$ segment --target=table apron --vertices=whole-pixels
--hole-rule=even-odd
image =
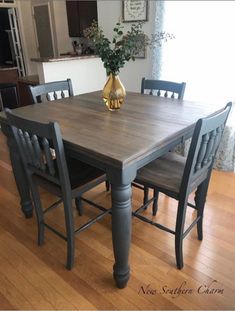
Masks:
[[[81,161],[100,169],[104,171],[107,175],[107,179],[113,184],[119,185],[117,184],[125,185],[129,184],[134,180],[136,176],[137,170],[146,165],[152,161],[162,156],[171,150],[179,144],[192,136],[193,132],[193,128],[184,133],[180,135],[180,136],[159,148],[155,151],[150,152],[143,157],[139,160],[133,161],[129,164],[122,167],[119,167],[110,161],[110,162],[105,161],[94,156],[75,150],[71,146],[67,146],[65,141],[66,154]]]

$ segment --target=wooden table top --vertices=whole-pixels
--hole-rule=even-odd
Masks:
[[[119,111],[115,112],[108,111],[101,98],[101,92],[94,92],[60,100],[18,108],[14,110],[15,113],[28,119],[42,122],[55,121],[59,123],[65,144],[76,151],[91,156],[98,159],[104,163],[111,163],[115,166],[121,168],[134,163],[136,161],[140,161],[145,157],[180,137],[192,129],[199,118],[207,116],[224,107],[222,103],[220,107],[206,106],[201,103],[197,103],[184,100],[170,99],[136,93],[128,93],[125,102]],[[0,115],[0,122],[7,122],[3,111]]]

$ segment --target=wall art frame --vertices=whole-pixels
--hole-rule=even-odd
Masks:
[[[122,18],[123,22],[133,22],[148,21],[148,0],[123,0],[122,3]]]

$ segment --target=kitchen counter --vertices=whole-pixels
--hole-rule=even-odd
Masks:
[[[1,67],[0,65],[0,71],[15,70],[17,70],[17,67],[10,66],[6,65],[2,65]]]
[[[53,62],[64,61],[81,60],[95,58],[100,58],[96,55],[64,55],[62,56],[56,57],[52,57],[36,58],[32,58],[31,61],[43,63],[41,62]]]
[[[50,82],[71,79],[74,93],[74,95],[78,95],[103,89],[104,85],[106,81],[106,71],[100,58],[96,55],[83,55],[79,56],[77,55],[73,56],[69,55],[63,55],[56,58],[43,58],[31,59],[31,61],[35,61],[37,66],[37,73],[39,77],[39,84]]]
[[[39,76],[37,75],[26,75],[28,76],[20,77],[18,78],[18,82],[20,82],[31,85],[35,85],[39,84]]]

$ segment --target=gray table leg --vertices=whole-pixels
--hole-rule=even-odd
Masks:
[[[113,275],[116,282],[117,288],[124,288],[129,280],[130,274],[130,268],[128,263],[129,251],[131,239],[131,215],[132,217],[131,208],[131,184],[125,185],[119,185],[111,184],[112,208],[112,233],[115,262],[113,269],[114,269]]]
[[[10,153],[10,157],[17,188],[19,192],[21,200],[21,207],[24,214],[26,218],[28,218],[32,217],[33,212],[33,208],[30,194],[30,190],[26,174],[25,174],[22,163],[20,157],[18,153],[17,147],[10,127],[2,123],[1,128],[2,126],[2,131],[7,138],[7,142],[9,149]]]

